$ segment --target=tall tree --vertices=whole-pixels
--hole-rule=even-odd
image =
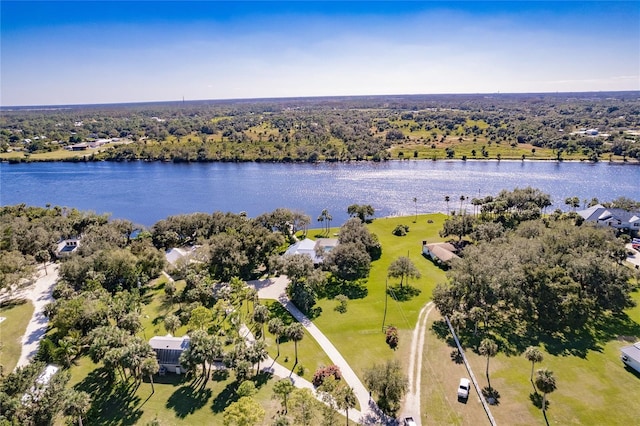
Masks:
[[[89,394],[83,391],[76,391],[71,389],[66,391],[63,411],[67,416],[77,417],[79,426],[83,426],[82,418],[87,414],[91,406],[91,398]]]
[[[141,372],[143,376],[148,376],[149,378],[152,389],[152,394],[155,393],[154,383],[153,379],[153,375],[157,374],[159,370],[159,365],[155,356],[151,357],[148,357],[143,360],[141,366]]]
[[[381,409],[386,413],[393,416],[399,408],[401,399],[408,390],[408,380],[402,371],[399,361],[393,360],[381,365],[375,365],[371,368],[365,371],[364,380],[365,383],[371,391],[376,393],[379,397],[378,403]]]
[[[250,397],[242,397],[237,401],[232,403],[223,411],[223,422],[224,426],[252,426],[260,423],[263,421],[265,414],[265,410],[257,401]]]
[[[390,265],[388,269],[388,277],[393,278],[401,278],[400,286],[402,289],[403,283],[405,278],[420,278],[421,274],[410,259],[406,256],[402,256],[397,259],[393,261]]]
[[[261,334],[263,341],[265,337],[264,325],[269,319],[270,315],[270,311],[266,306],[262,305],[257,305],[254,309],[253,315],[253,319],[256,323],[260,325],[261,329]]]
[[[298,342],[303,339],[305,332],[304,326],[297,322],[296,322],[289,325],[286,330],[286,334],[288,338],[294,341],[295,357],[295,364],[299,363],[298,362]]]
[[[353,204],[347,207],[347,213],[352,217],[358,217],[362,222],[366,222],[368,219],[368,217],[374,216],[375,210],[371,205],[365,205]]]
[[[173,335],[174,335],[176,330],[182,326],[181,321],[179,317],[173,314],[169,314],[165,316],[164,321],[164,326],[167,331],[168,332]]]
[[[284,335],[285,329],[283,321],[278,317],[271,319],[268,323],[268,331],[275,336],[276,340],[277,348],[277,358],[280,354],[280,348],[279,346],[280,342],[280,338]]]
[[[282,405],[284,408],[286,414],[288,410],[288,406],[287,403],[288,397],[295,389],[294,385],[291,383],[291,379],[287,378],[284,378],[274,383],[273,390],[274,394],[274,398],[282,398]]]
[[[413,201],[415,209],[415,216],[414,223],[418,222],[417,221],[417,201],[418,201],[417,197],[413,197]]]
[[[547,394],[555,391],[557,387],[555,378],[552,371],[545,369],[538,369],[535,381],[536,386],[543,394],[542,410],[546,413],[546,404],[547,406],[546,398]]]
[[[498,349],[497,345],[492,339],[486,338],[481,341],[479,348],[479,353],[482,355],[487,357],[486,371],[486,375],[489,387],[491,389],[489,374],[489,362],[490,358],[496,356]]]
[[[342,385],[337,387],[336,391],[334,392],[337,405],[339,409],[345,410],[346,420],[346,425],[348,426],[349,422],[349,409],[354,409],[357,403],[357,399],[355,394],[352,388],[346,385]]]
[[[447,209],[447,216],[449,216],[450,212],[449,208],[450,196],[448,196],[448,195],[444,197],[445,203],[446,201]]]
[[[541,352],[538,347],[532,346],[528,346],[524,352],[524,356],[528,361],[532,363],[530,380],[533,384],[533,379],[534,367],[535,363],[539,363],[543,361],[543,356]]]
[[[311,425],[316,416],[316,409],[317,401],[309,388],[296,388],[291,394],[290,402],[292,406],[292,410],[296,424]]]

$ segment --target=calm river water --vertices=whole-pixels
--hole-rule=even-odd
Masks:
[[[0,205],[23,203],[40,206],[50,204],[112,214],[112,218],[126,218],[143,225],[150,225],[170,215],[193,212],[245,212],[252,217],[279,207],[305,211],[314,220],[326,207],[333,217],[333,225],[339,225],[348,218],[346,211],[349,204],[371,204],[376,209],[376,217],[414,214],[416,206],[419,213],[446,211],[445,196],[450,196],[450,209],[460,208],[460,196],[476,197],[496,194],[503,189],[532,186],[551,194],[555,207],[566,209],[564,198],[577,195],[581,200],[594,197],[606,202],[622,195],[640,201],[640,166],[627,164],[563,162],[503,161],[392,161],[383,163],[295,164],[233,163],[182,164],[133,162],[0,164]]]

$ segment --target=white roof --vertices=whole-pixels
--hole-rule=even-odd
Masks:
[[[155,336],[151,338],[149,342],[150,346],[154,349],[160,349],[183,350],[189,346],[190,340],[189,336],[186,335],[182,337],[174,337],[169,334],[166,336]]]

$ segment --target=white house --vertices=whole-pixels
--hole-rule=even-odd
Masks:
[[[323,254],[329,253],[334,247],[338,245],[338,240],[329,238],[321,238],[315,241],[308,238],[302,240],[297,242],[289,247],[284,255],[303,254],[309,256],[315,265],[322,263],[323,258]]]
[[[599,225],[612,227],[616,229],[640,232],[640,212],[631,212],[617,208],[607,208],[599,204],[597,204],[587,209],[577,212],[586,221],[595,223]]]
[[[179,359],[181,354],[189,347],[190,341],[189,336],[178,337],[174,337],[169,334],[166,336],[155,336],[150,339],[149,343],[156,353],[158,363],[161,369],[179,374],[185,369],[180,364]]]
[[[60,241],[57,245],[56,252],[56,256],[59,258],[69,255],[74,252],[79,248],[80,244],[80,238],[71,238],[64,240]]]
[[[638,342],[633,345],[621,348],[621,358],[624,364],[640,373],[640,342]]]
[[[445,242],[427,244],[427,242],[423,241],[422,251],[424,255],[430,258],[435,262],[447,264],[452,260],[460,257],[456,254],[458,250],[456,248],[453,244]]]

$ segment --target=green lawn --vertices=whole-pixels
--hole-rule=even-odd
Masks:
[[[444,280],[444,272],[422,256],[422,240],[432,241],[441,240],[437,235],[446,215],[435,215],[418,215],[416,223],[414,217],[375,219],[369,226],[370,231],[377,235],[383,247],[382,257],[373,262],[370,276],[362,290],[352,292],[361,297],[349,300],[347,312],[342,314],[335,311],[337,301],[326,299],[320,300],[318,304],[323,313],[313,321],[332,342],[350,364],[356,373],[362,378],[364,370],[393,357],[404,358],[405,349],[410,346],[410,332],[416,323],[418,314],[422,306],[430,300],[432,291],[436,284]],[[396,301],[390,297],[385,298],[385,287],[387,270],[391,262],[400,256],[408,256],[421,272],[422,278],[415,280],[411,280],[409,285],[419,290],[420,294],[406,301]],[[385,340],[385,335],[382,331],[386,298],[387,312],[385,325],[394,325],[401,331],[400,344],[396,352],[390,349]],[[406,236],[398,237],[391,233],[398,224],[408,225],[410,229]],[[389,279],[388,286],[394,288],[399,284],[399,280]]]
[[[321,312],[313,321],[341,352],[361,378],[366,368],[395,357],[407,366],[411,334],[421,307],[430,300],[433,287],[446,279],[445,272],[423,257],[421,251],[423,241],[442,241],[438,234],[446,215],[440,214],[394,218],[376,219],[367,227],[379,237],[383,250],[381,258],[373,262],[370,277],[361,287],[353,286],[347,289],[352,296],[345,314],[336,312],[337,300],[324,298],[317,302]],[[607,337],[594,343],[584,356],[566,355],[554,348],[553,354],[544,351],[545,361],[538,367],[547,367],[555,372],[559,388],[549,396],[550,404],[548,414],[549,424],[633,424],[640,407],[640,399],[631,396],[640,384],[640,376],[625,370],[619,359],[619,348],[630,343]],[[222,410],[234,397],[234,376],[216,378],[203,387],[173,376],[162,377],[152,396],[150,383],[144,383],[137,389],[109,390],[102,372],[85,357],[72,370],[72,382],[79,388],[90,391],[96,400],[89,419],[100,424],[144,424],[157,417],[161,424],[221,424]],[[465,368],[451,359],[452,347],[436,335],[431,326],[440,316],[434,308],[430,317],[422,368],[422,424],[480,424],[484,422],[484,412],[475,393],[465,405],[457,401],[455,391],[460,377],[468,377]],[[544,424],[542,413],[531,401],[530,365],[523,357],[500,354],[490,363],[491,384],[500,392],[499,405],[491,407],[498,424],[520,425]],[[408,283],[420,293],[402,302],[388,297],[385,325],[394,325],[400,329],[400,345],[395,352],[387,346],[382,328],[385,315],[385,286],[397,287],[397,280],[386,280],[388,265],[398,257],[409,255],[423,276]],[[164,278],[152,283],[143,312],[144,338],[167,333],[161,321],[165,314],[179,310],[178,303],[173,306],[164,299]],[[298,345],[299,364],[305,367],[304,377],[310,379],[316,368],[331,362],[309,334]],[[635,307],[619,322],[606,324],[606,336],[630,335],[640,328],[640,307]],[[273,381],[261,382],[257,397],[267,412],[264,424],[268,424],[280,406],[270,398]],[[467,348],[467,355],[482,386],[487,384],[484,374],[486,360]],[[293,342],[281,343],[279,362],[292,368],[295,360]],[[276,314],[287,320],[292,319],[275,301],[263,301]],[[409,225],[409,233],[403,237],[392,236],[392,231],[398,224]],[[270,356],[275,358],[277,350],[273,336],[266,333]],[[640,303],[640,292],[634,292],[633,298]],[[175,334],[182,335],[188,331],[184,327]],[[317,230],[312,230],[309,235],[315,238]],[[185,284],[178,281],[178,290]],[[334,227],[329,234],[339,231]]]
[[[21,355],[21,339],[25,332],[28,322],[33,314],[34,308],[31,302],[27,301],[23,303],[0,308],[0,316],[6,318],[0,325],[0,363],[6,373],[11,372],[15,367]]]

